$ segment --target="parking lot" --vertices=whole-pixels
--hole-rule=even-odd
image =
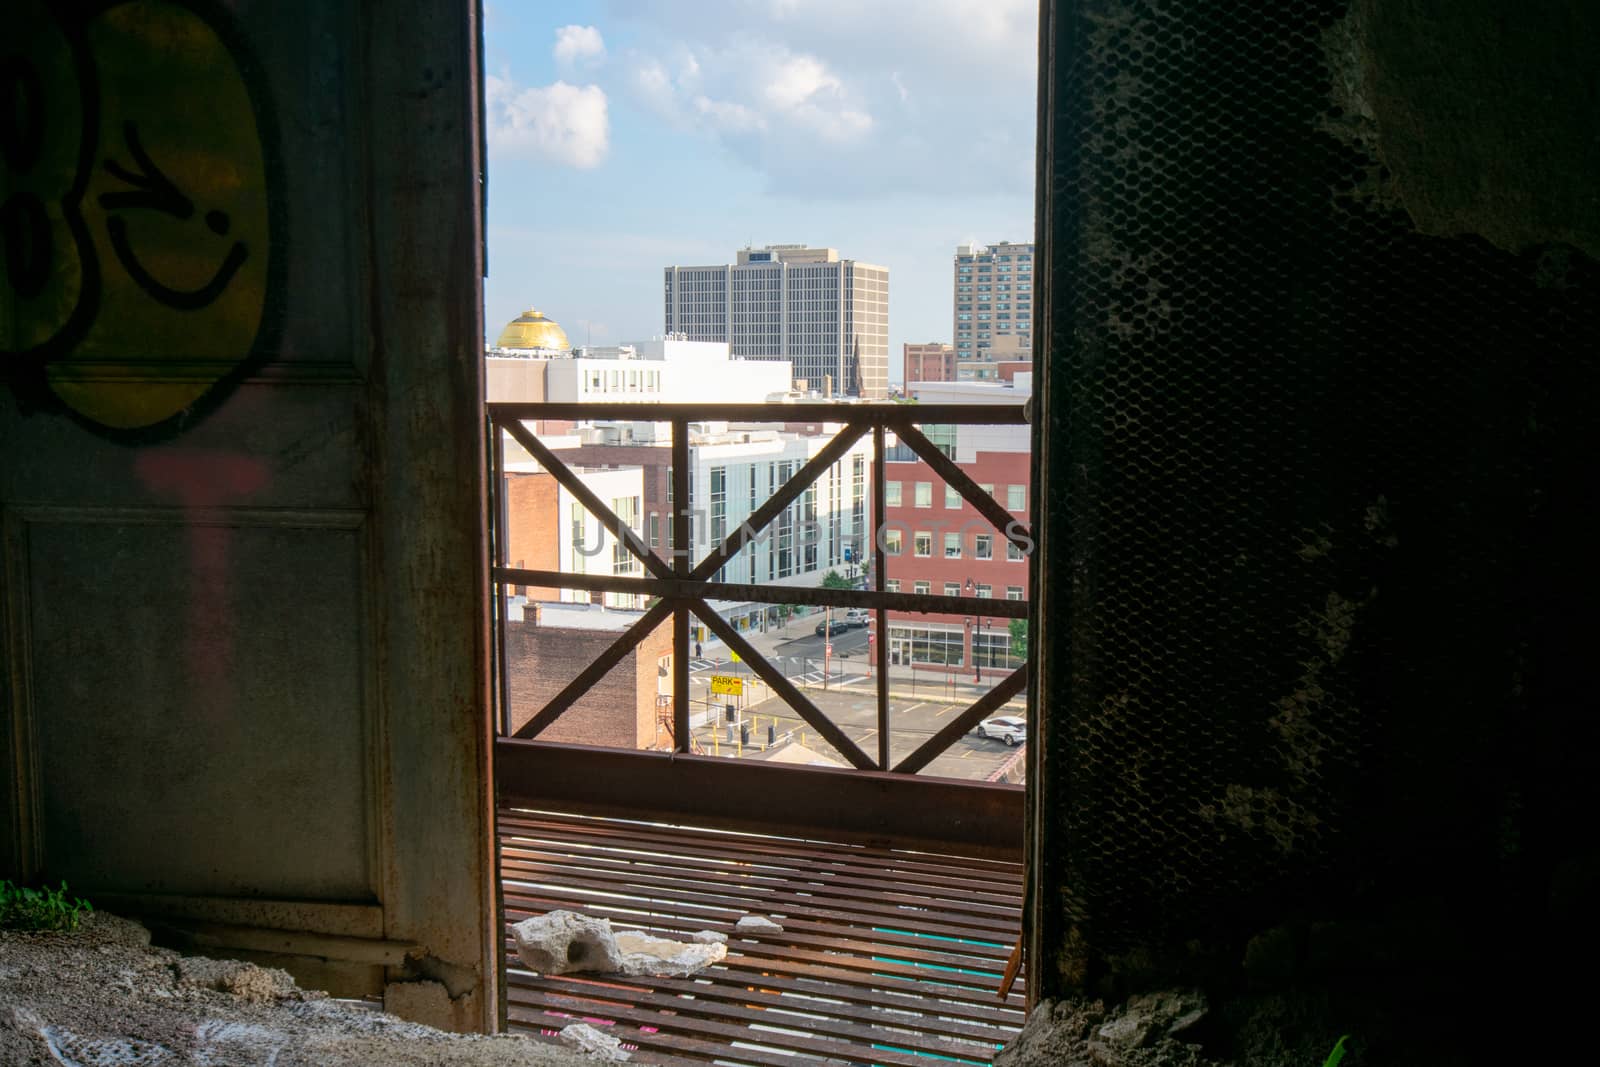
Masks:
[[[781,700],[770,697],[736,712],[749,729],[750,746],[741,745],[736,725],[730,747],[737,755],[757,755],[764,750],[771,735],[781,741],[789,736],[815,752],[849,763]],[[909,755],[969,705],[935,698],[925,700],[891,698],[889,714],[891,762]],[[828,691],[808,690],[806,695],[864,751],[875,758],[879,745],[876,697],[869,684]],[[926,775],[973,780],[989,780],[1026,747],[1008,747],[1002,740],[977,737],[969,731],[921,772]],[[696,728],[694,737],[706,754],[730,755],[729,731],[724,720],[715,725]],[[1019,715],[1022,711],[1015,705],[996,711],[996,715]],[[1019,760],[1017,768],[1006,780],[1021,781]]]

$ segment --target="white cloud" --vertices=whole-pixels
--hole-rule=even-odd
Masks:
[[[646,61],[636,66],[633,71],[636,84],[643,93],[650,97],[655,97],[665,94],[670,95],[674,90],[673,79],[665,67],[657,61]]]
[[[543,159],[582,169],[594,168],[604,160],[609,148],[609,123],[607,94],[597,85],[575,86],[560,80],[546,87],[518,88],[511,80],[488,75],[485,84],[486,121],[491,149],[508,154]]]
[[[764,94],[770,103],[781,109],[796,109],[818,94],[837,95],[841,87],[840,81],[817,58],[807,55],[791,56],[779,63],[765,87]]]
[[[771,109],[785,115],[794,123],[816,133],[829,142],[845,142],[860,138],[873,127],[872,115],[848,102],[843,83],[824,63],[811,55],[791,55],[776,63],[761,93]]]
[[[592,26],[567,25],[556,30],[556,41],[553,51],[554,58],[560,63],[574,63],[584,60],[598,60],[604,58],[606,51],[602,36],[597,28]]]
[[[702,95],[694,97],[693,104],[696,112],[707,120],[712,126],[721,131],[733,133],[748,133],[767,129],[766,119],[756,110],[734,102],[714,100]]]
[[[682,130],[698,132],[765,177],[769,192],[873,198],[905,192],[1023,195],[1031,188],[1036,99],[1037,0],[720,0],[630,0],[608,6],[609,16],[632,38],[651,44],[612,66],[632,101]],[[977,166],[927,166],[948,153],[953,133],[984,163]],[[982,78],[962,79],[948,75],[957,70],[983,70]]]
[[[858,140],[875,126],[867,106],[826,63],[812,55],[793,53],[781,46],[746,40],[724,48],[683,49],[677,57],[660,58],[632,57],[631,81],[642,105],[683,126],[721,135],[764,135],[776,140],[822,141],[833,145]]]

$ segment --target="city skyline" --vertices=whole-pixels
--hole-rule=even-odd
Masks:
[[[664,264],[726,262],[734,249],[784,243],[829,247],[890,270],[895,280],[887,349],[898,354],[902,342],[950,341],[949,256],[960,243],[1032,239],[1036,9],[1015,0],[974,9],[942,0],[854,9],[840,0],[804,5],[607,3],[490,4],[485,17],[488,182],[486,330],[490,336],[528,307],[539,307],[564,324],[573,344],[614,344],[664,333],[659,272]],[[957,85],[946,73],[953,68],[986,70],[972,85]],[[953,123],[971,132],[954,161],[947,134]]]
[[[888,358],[889,273],[886,268],[839,255],[837,249],[784,245],[738,251],[735,263],[667,266],[663,272],[665,329],[694,341],[727,342],[735,358],[790,361],[796,381],[804,381],[809,392],[882,400],[886,393],[889,377]]]

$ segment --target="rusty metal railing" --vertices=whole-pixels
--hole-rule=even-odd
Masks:
[[[999,544],[1010,542],[1026,553],[1033,546],[1028,524],[1003,508],[919,429],[919,425],[1016,425],[1026,423],[1025,406],[873,403],[820,406],[767,404],[695,405],[620,403],[488,404],[492,492],[491,511],[499,698],[503,712],[509,699],[505,634],[508,585],[644,595],[656,599],[643,615],[528,720],[512,731],[504,715],[499,759],[516,758],[550,725],[670,617],[673,624],[671,735],[676,758],[714,760],[691,756],[690,621],[695,617],[860,774],[909,779],[985,718],[1026,690],[1028,664],[1009,672],[911,752],[891,761],[889,611],[976,615],[1003,620],[1027,618],[1027,600],[887,592],[885,464],[887,434],[892,432],[996,529]],[[715,576],[869,432],[874,444],[871,479],[872,589],[836,589],[719,582]],[[876,752],[866,752],[707,602],[712,600],[869,609],[875,614]],[[689,474],[690,424],[708,422],[829,424],[842,427],[749,517],[699,559],[693,558]],[[538,420],[647,422],[671,426],[671,514],[662,554],[650,546],[589,488],[577,474],[524,424]],[[504,437],[510,436],[642,564],[643,577],[508,567],[499,496],[505,483]],[[586,750],[586,759],[601,759],[601,750]],[[616,752],[615,757],[651,755]]]

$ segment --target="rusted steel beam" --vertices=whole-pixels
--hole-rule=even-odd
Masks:
[[[744,522],[691,571],[690,577],[696,579],[709,578],[790,505],[826,470],[840,460],[868,428],[862,424],[844,428],[793,475]]]
[[[530,738],[537,735],[591,688],[627,654],[657,627],[672,610],[671,602],[663,600],[651,608],[535,715],[511,736],[519,738]]]
[[[941,885],[952,877],[949,872],[957,869],[969,877],[1007,879],[1021,892],[1023,877],[1020,864],[1011,864],[1008,872],[996,873],[996,858],[947,852],[927,856],[810,837],[803,841],[749,835],[734,837],[689,827],[527,811],[502,807],[497,823],[506,836],[544,840],[569,838],[590,841],[600,848],[643,848],[645,843],[666,844],[668,854],[707,857],[737,857],[767,867],[792,867],[798,861],[808,873],[820,867],[844,868],[869,872],[869,876],[911,873],[938,878]],[[691,834],[700,840],[688,843]]]
[[[736,759],[633,751],[503,738],[497,745],[497,777],[502,805],[626,818],[687,822],[714,828],[861,842],[1017,862],[1021,857],[1024,788],[873,771],[788,766]]]
[[[633,593],[670,598],[689,598],[844,607],[885,608],[892,611],[955,614],[980,614],[994,618],[1028,618],[1028,601],[883,592],[753,584],[722,583],[696,580],[581,574],[549,570],[496,567],[492,575],[494,582],[595,591]]]
[[[1026,688],[1028,668],[1025,663],[1009,675],[894,767],[894,773],[915,774],[948,748],[955,740],[973,728],[985,717]]]
[[[1026,553],[1031,553],[1033,546],[1027,522],[1015,517],[998,503],[916,428],[904,427],[898,430],[900,440],[914,451],[941,477],[971,503],[996,529],[1002,536]]]
[[[507,489],[504,473],[504,437],[491,418],[486,427],[491,438],[492,476],[489,497],[491,510],[489,528],[494,546],[493,568],[505,567],[508,558],[506,539],[509,535]],[[495,583],[497,613],[493,638],[493,648],[496,661],[495,679],[500,717],[499,732],[505,735],[511,733],[510,710],[509,670],[506,645],[506,624],[508,601],[504,583]]]
[[[720,1042],[664,1032],[658,1028],[610,1027],[614,1035],[626,1033],[626,1043],[637,1048],[635,1055],[644,1055],[647,1063],[665,1062],[675,1065],[724,1062],[755,1067],[795,1067],[795,1055],[791,1052],[762,1050],[746,1042],[736,1049],[730,1042]],[[530,1031],[542,1039],[543,1032],[558,1030],[572,1023],[571,1013],[549,1011],[539,1007],[525,1007],[513,1001],[508,1003],[508,1021],[512,1029]],[[781,1049],[781,1041],[763,1041],[762,1046]],[[526,988],[529,984],[518,982],[511,988]],[[586,1017],[597,1018],[597,1014],[591,1011],[584,1013]]]
[[[937,919],[944,936],[990,940],[1013,939],[1020,902],[986,916],[946,911],[929,905],[917,896],[853,893],[818,897],[803,886],[788,886],[756,892],[693,881],[687,889],[683,881],[642,874],[634,876],[647,882],[597,878],[579,866],[581,859],[574,856],[573,864],[530,869],[509,861],[502,866],[504,874],[518,884],[506,890],[507,907],[515,907],[525,894],[558,891],[564,895],[587,896],[592,902],[625,910],[638,909],[641,902],[670,900],[679,907],[696,908],[705,915],[702,924],[731,926],[741,914],[762,911],[781,913],[786,918],[783,944],[839,950],[838,940],[812,945],[814,938],[788,926],[788,920],[806,918],[817,924],[852,922],[857,927],[890,926],[909,908],[925,909],[922,914]],[[959,961],[952,955],[938,959],[926,958],[926,943],[921,950],[906,950],[901,962],[930,962],[973,969],[974,960]],[[1005,964],[1003,958],[982,963],[997,980]],[[657,904],[654,918],[662,918]]]
[[[487,405],[493,417],[506,422],[549,419],[589,421],[606,420],[645,422],[680,421],[684,423],[714,421],[761,423],[814,423],[899,426],[934,424],[987,425],[1013,425],[1027,423],[1023,404],[914,404],[880,403],[818,405],[789,405],[762,403],[726,404],[585,403],[565,402],[501,403]]]
[[[505,429],[515,439],[564,487],[569,490],[604,527],[653,573],[660,577],[671,577],[672,569],[658,556],[559,458],[517,420],[503,423]]]
[[[513,1002],[525,1009],[540,1008],[558,1017],[600,1017],[615,1022],[614,1029],[627,1041],[635,1040],[629,1027],[649,1027],[653,1031],[748,1043],[756,1041],[836,1063],[852,1063],[870,1067],[923,1067],[926,1063],[922,1039],[914,1032],[891,1029],[895,1020],[886,1017],[878,1027],[829,1022],[824,1015],[810,1021],[798,1016],[774,1016],[761,1011],[729,1008],[720,1011],[692,1002],[673,1004],[674,998],[612,997],[607,1004],[597,998],[545,990],[533,985],[516,987],[510,992]],[[752,1022],[764,1022],[768,1027],[789,1024],[785,1033],[769,1038],[749,1028]],[[954,1040],[943,1050],[948,1059],[952,1053],[974,1056],[972,1047]],[[737,1061],[742,1049],[730,1049],[728,1059]],[[888,1051],[890,1046],[914,1050],[906,1053]],[[992,1045],[982,1051],[993,1052]]]
[[[729,624],[719,616],[701,599],[694,602],[696,612],[713,632],[757,674],[789,706],[855,767],[862,769],[875,769],[875,764],[849,737],[775,668]]]
[[[699,923],[698,929],[730,926],[773,893],[782,893],[807,880],[805,872],[749,876],[725,861],[674,862],[671,866],[641,864],[628,851],[608,854],[595,849],[546,844],[536,849],[502,836],[502,870],[519,884],[556,886],[563,890],[597,886],[603,892],[661,899],[668,894],[694,916],[652,913],[651,924],[671,926],[684,922]],[[947,910],[964,917],[970,914],[970,901],[930,895],[927,887],[852,879],[849,883],[823,882],[826,894],[815,894],[807,883],[803,900],[783,902],[810,907],[814,915],[785,910],[785,933],[800,937],[854,937],[870,927],[872,939],[901,944],[908,952],[925,954],[930,962],[1001,972],[1007,962],[1006,933],[979,945],[944,942],[931,946],[926,939],[886,932],[879,917],[858,918],[844,913],[861,902],[888,900],[883,894],[911,895],[919,906],[938,913],[942,925]],[[1021,893],[989,894],[990,902],[1006,909],[1003,914],[1014,922],[1021,904]],[[694,900],[677,895],[680,891],[694,895]]]
[[[810,1010],[816,1005],[797,1007],[790,988],[770,992],[733,983],[719,984],[715,974],[699,981],[652,978],[647,981],[620,979],[604,984],[568,976],[541,976],[537,984],[540,989],[624,999],[643,994],[649,998],[641,1003],[653,1003],[655,996],[665,994],[676,997],[671,1006],[681,1006],[692,997],[698,1010],[713,1011],[705,1002],[776,1009],[781,1012]],[[836,1002],[825,1005],[828,1017],[876,1026],[913,1025],[918,1033],[925,1035],[943,1035],[988,1043],[991,1055],[995,1045],[1007,1042],[1014,1033],[991,1026],[942,1018],[932,1008],[912,1016],[906,1014],[910,1010],[902,997],[893,1007],[902,1012],[899,1018],[861,1006]]]
[[[671,424],[671,465],[672,509],[670,527],[672,574],[679,584],[689,576],[692,546],[688,426],[686,420],[674,418]],[[689,606],[682,593],[670,598],[674,608],[673,653],[673,702],[674,748],[680,752],[688,752],[690,743],[689,622]]]
[[[689,645],[689,612],[680,605],[673,609],[674,632],[673,637],[673,749],[683,754],[690,751],[691,731],[689,716],[689,694],[687,652]]]
[[[883,595],[886,590],[886,550],[882,540],[887,521],[885,481],[886,435],[883,425],[873,428],[874,437],[872,525],[874,592]],[[880,599],[875,606],[876,640],[875,652],[877,681],[876,689],[879,745],[878,767],[888,770],[891,759],[891,736],[888,665],[889,632],[885,602]]]

